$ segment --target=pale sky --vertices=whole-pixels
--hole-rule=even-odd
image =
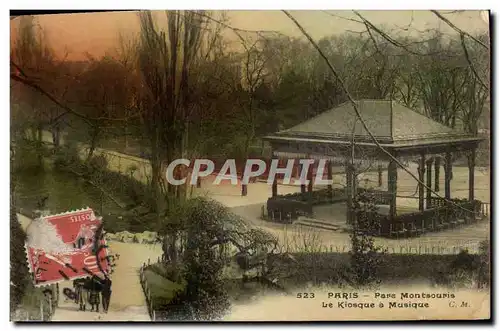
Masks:
[[[139,21],[136,12],[107,12],[101,13],[43,15],[37,16],[39,23],[46,33],[49,40],[54,49],[68,50],[70,59],[83,59],[85,51],[97,57],[115,46],[119,31],[123,31],[125,34],[138,31]],[[453,30],[429,11],[400,11],[361,11],[359,12],[377,26],[384,26],[384,30],[407,28],[411,22],[410,30],[413,34],[420,30],[439,28],[446,33],[453,33]],[[358,23],[337,17],[357,18],[352,11],[289,11],[315,39],[334,34],[341,34],[349,30],[354,31],[363,30],[363,26]],[[300,32],[291,20],[280,11],[235,11],[227,11],[231,27],[248,30],[270,30],[293,36],[301,36]],[[446,17],[460,28],[471,33],[489,31],[488,23],[479,11],[464,11],[459,13],[447,14]],[[19,19],[11,21],[11,41],[15,32]],[[226,31],[228,38],[235,38],[234,33]]]

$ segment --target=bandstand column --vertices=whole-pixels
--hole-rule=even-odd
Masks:
[[[451,199],[451,183],[452,163],[452,156],[450,152],[447,152],[445,158],[445,199],[447,200]]]
[[[426,187],[427,185],[426,192],[426,209],[430,209],[431,207],[432,186],[432,170],[433,160],[432,158],[426,161],[426,163],[427,176],[426,181]]]
[[[248,192],[248,186],[247,184],[243,184],[243,183],[242,181],[241,189],[241,195],[243,196],[247,196]],[[245,167],[243,167],[243,171],[241,175],[242,180],[243,180],[244,171]]]
[[[278,182],[277,175],[276,173],[272,184],[272,197],[276,197],[278,194]]]
[[[316,163],[314,163],[309,166],[307,174],[307,180],[309,181],[307,186],[307,190],[310,194],[313,190],[313,170],[315,166]]]
[[[470,151],[468,163],[469,163],[469,200],[471,203],[474,199],[474,184],[475,184],[474,180],[475,162],[476,154],[476,150],[475,148]]]
[[[378,168],[378,187],[382,187],[383,181],[383,170],[382,165],[379,165]]]
[[[439,192],[440,188],[440,182],[439,184],[440,176],[440,171],[441,161],[441,157],[437,156],[439,157],[435,157],[434,163],[435,167],[434,166],[435,170],[434,189],[436,192]]]
[[[418,173],[419,181],[418,185],[419,199],[419,210],[422,211],[424,210],[424,186],[423,184],[425,180],[425,154],[421,154],[420,156],[418,168]]]
[[[388,191],[390,195],[390,201],[389,216],[391,220],[395,218],[396,214],[397,198],[397,165],[395,161],[391,160],[389,163],[388,168]]]

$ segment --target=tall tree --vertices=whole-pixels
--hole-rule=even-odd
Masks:
[[[109,135],[117,134],[116,129],[116,124],[122,127],[123,122],[128,118],[138,118],[138,114],[133,104],[133,76],[128,72],[127,68],[111,56],[107,55],[98,60],[89,56],[88,63],[79,77],[79,79],[72,84],[72,89],[69,96],[75,104],[77,104],[81,112],[87,116],[87,123],[82,123],[83,129],[81,133],[83,140],[89,142],[89,150],[87,155],[86,162],[90,160],[101,139]]]
[[[138,46],[138,69],[141,79],[141,94],[138,104],[141,109],[142,118],[146,134],[149,140],[152,152],[150,161],[152,170],[151,185],[153,196],[153,208],[159,219],[165,208],[165,203],[182,200],[186,197],[185,186],[177,186],[164,180],[163,172],[163,164],[169,164],[172,160],[187,156],[186,143],[189,120],[191,116],[193,101],[191,92],[193,86],[191,73],[195,68],[203,42],[205,31],[209,29],[209,20],[210,14],[203,11],[167,11],[159,23],[163,23],[167,28],[162,28],[155,20],[152,12],[144,11],[139,13],[140,27],[141,28]],[[177,235],[175,230],[168,238],[172,253],[171,258],[175,261],[177,257],[176,250]],[[178,176],[187,171],[183,168],[177,167],[174,176]]]
[[[43,31],[33,16],[24,16],[20,18],[18,34],[11,51],[11,70],[17,71],[18,75],[29,76],[40,84],[48,84],[51,78],[50,72],[54,73],[54,55],[48,44]],[[35,142],[35,146],[37,150],[39,166],[42,166],[42,134],[47,121],[48,116],[45,107],[47,101],[41,94],[34,90],[19,84],[14,86],[10,93],[18,93],[18,113],[14,115],[13,119],[19,121],[16,123],[23,135],[26,134],[26,129],[29,128],[31,132],[31,137]]]

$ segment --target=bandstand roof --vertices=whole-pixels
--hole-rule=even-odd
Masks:
[[[478,144],[482,139],[464,133],[446,126],[392,100],[360,100],[355,102],[368,128],[382,146],[392,151],[415,155],[424,151],[428,154],[439,153],[450,150],[454,151],[467,150]],[[374,149],[376,145],[357,118],[353,105],[349,102],[345,102],[310,119],[291,128],[277,132],[263,138],[271,143],[275,155],[296,154],[331,154],[322,151],[324,147],[351,146],[353,131],[356,147]]]
[[[424,145],[436,143],[449,143],[463,141],[480,141],[481,139],[450,128],[394,101],[388,100],[358,100],[356,104],[368,128],[380,143],[387,146],[407,146]],[[356,144],[374,144],[368,133],[356,116],[353,105],[349,102],[345,102],[289,129],[280,131],[264,138],[272,142],[281,140],[310,142],[351,143],[353,131],[354,131]]]

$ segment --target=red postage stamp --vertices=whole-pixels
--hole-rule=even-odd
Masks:
[[[91,208],[42,217],[32,222],[27,230],[28,238],[26,242],[26,248],[28,263],[34,278],[35,286],[40,286],[52,284],[65,280],[71,280],[92,275],[102,276],[109,272],[108,251],[105,240],[99,238],[98,230],[102,222],[102,218],[97,218]]]

